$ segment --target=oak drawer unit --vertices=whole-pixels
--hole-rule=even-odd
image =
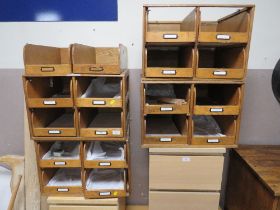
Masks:
[[[280,145],[242,145],[237,149],[232,150],[230,154],[229,172],[225,203],[225,210],[272,210],[280,210],[280,172],[279,168],[280,162]]]
[[[70,47],[68,48],[61,48],[45,46],[29,44],[26,44],[23,51],[24,57],[25,75],[36,76],[42,75],[47,76],[61,76],[69,74],[72,72],[72,68],[70,51],[71,51]]]
[[[100,75],[109,74],[121,74],[122,71],[127,69],[127,50],[125,46],[121,45],[114,48],[94,47],[78,44],[72,44],[72,52],[73,72],[80,74],[102,74]]]

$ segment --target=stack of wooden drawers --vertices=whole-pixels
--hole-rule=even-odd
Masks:
[[[141,83],[142,109],[142,147],[147,148],[219,147],[224,148],[232,148],[238,145],[244,85],[247,67],[252,27],[254,10],[254,5],[145,5],[143,12],[144,25],[143,30],[143,75]],[[223,157],[220,155],[226,151],[220,151],[214,154],[205,150],[201,150],[198,157],[190,157],[193,153],[191,149],[182,153],[182,149],[172,150],[172,156],[169,150],[163,149],[150,150],[150,210],[159,209],[172,209],[175,205],[178,209],[191,210],[218,210],[217,200],[220,188]],[[194,192],[208,192],[216,191],[218,194],[196,193]],[[207,196],[211,201],[205,202]],[[180,19],[173,20],[174,17]]]
[[[96,48],[75,43],[68,48],[59,48],[27,44],[24,49],[25,74],[23,80],[26,104],[31,138],[35,141],[39,179],[42,193],[53,196],[83,196],[87,198],[113,198],[124,197],[128,195],[129,153],[129,140],[128,80],[126,48],[121,45],[116,48]]]

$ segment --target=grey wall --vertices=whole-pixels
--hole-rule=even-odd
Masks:
[[[280,106],[274,98],[271,89],[271,78],[272,70],[249,70],[245,92],[245,98],[241,128],[240,141],[241,144],[280,144],[280,130],[279,126],[280,116]],[[23,154],[23,95],[21,78],[22,70],[8,69],[2,69],[0,72],[0,82],[1,86],[0,91],[1,100],[0,107],[0,155],[9,154]],[[129,199],[129,203],[140,204],[144,204],[148,202],[148,154],[146,149],[141,149],[140,144],[140,78],[141,70],[130,70],[130,99],[131,121],[131,147],[132,169],[132,193]],[[223,185],[223,190],[225,187],[226,178]],[[227,168],[227,162],[224,167]],[[226,177],[226,169],[224,175]]]

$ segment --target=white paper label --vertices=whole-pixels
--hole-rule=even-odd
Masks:
[[[61,131],[59,130],[49,130],[48,133],[51,134],[61,134]]]
[[[43,104],[46,105],[56,105],[56,101],[51,100],[53,101],[48,100],[44,100]]]
[[[99,166],[111,166],[111,163],[109,162],[101,162],[100,161]]]
[[[61,162],[63,161],[59,162],[54,162],[54,165],[66,165],[66,162]]]
[[[230,35],[224,34],[219,34],[216,36],[217,40],[230,40],[231,36],[230,38]]]
[[[60,192],[68,192],[70,190],[67,188],[58,188],[57,191]]]
[[[107,131],[96,131],[95,134],[98,135],[107,135]]]
[[[222,71],[216,70],[218,71],[214,71],[213,74],[216,76],[226,76],[227,74],[227,72],[226,71]]]
[[[97,100],[99,101],[94,100],[93,103],[93,105],[105,105],[105,101]]]
[[[122,133],[118,130],[113,130],[112,133],[114,135],[120,135]]]
[[[102,196],[110,196],[111,194],[111,192],[100,192],[99,195]]]
[[[178,35],[176,34],[164,34],[163,37],[165,39],[177,39],[178,37]]]
[[[207,142],[210,143],[219,143],[221,141],[218,139],[208,139]]]
[[[176,74],[176,70],[164,70],[163,69],[162,74],[167,75],[175,75]]]
[[[189,157],[182,157],[182,162],[190,162],[191,160],[191,158]]]
[[[171,107],[162,107],[161,106],[160,111],[173,111],[173,108]]]
[[[171,142],[172,140],[172,138],[160,138],[160,141],[163,142]]]
[[[223,108],[210,108],[210,112],[223,112],[224,111]]]

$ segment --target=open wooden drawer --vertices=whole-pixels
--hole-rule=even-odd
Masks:
[[[212,43],[210,42],[223,43],[247,43],[249,40],[249,36],[251,28],[250,21],[251,21],[250,12],[251,7],[245,8],[233,8],[227,7],[229,8],[221,7],[200,7],[200,19],[199,34],[198,41],[201,42]],[[209,14],[212,14],[213,19],[209,19]]]
[[[194,115],[192,121],[192,137],[191,144],[194,145],[230,145],[234,146],[236,143],[237,125],[238,121],[237,120],[238,116],[222,115],[211,116],[209,115]]]
[[[123,110],[119,108],[81,108],[79,111],[79,116],[80,136],[83,137],[123,137],[125,131],[126,123],[126,117]]]
[[[127,194],[127,173],[126,169],[85,169],[84,172],[83,182],[84,186],[84,194],[85,198],[104,198],[125,197]]]
[[[197,9],[193,7],[162,7],[144,7],[145,12],[144,19],[144,35],[146,43],[180,43],[195,42],[196,37],[197,21],[198,21],[197,14]],[[160,14],[164,14],[164,18],[162,15]]]
[[[242,94],[242,86],[239,84],[196,84],[194,90],[194,114],[197,115],[237,115],[240,113],[240,109]]]
[[[65,168],[74,168],[81,167],[81,143],[77,141],[47,141],[43,142],[35,142],[36,151],[39,167],[44,168],[58,168],[56,167]]]
[[[193,77],[195,64],[195,59],[194,50],[192,46],[147,46],[145,49],[145,71],[144,73],[146,77],[165,77],[169,78],[186,77]]]
[[[38,108],[34,109],[30,109],[30,113],[32,126],[33,136],[37,137],[68,136],[75,136],[77,135],[75,121],[75,110],[71,108]]]
[[[56,76],[58,77],[24,77],[24,87],[26,98],[27,104],[29,108],[52,107],[73,107],[73,100],[72,81],[72,77],[62,77]]]
[[[160,83],[143,83],[143,98],[144,114],[190,114],[190,84],[180,84],[172,83],[168,84]]]
[[[127,168],[128,166],[128,157],[127,144],[122,142],[100,141],[93,141],[89,142],[85,142],[83,146],[84,156],[84,167],[87,168]]]
[[[94,47],[78,44],[72,44],[72,53],[73,71],[74,73],[89,74],[121,74],[122,70],[127,69],[127,51],[126,47],[120,44],[119,46],[114,48]]]
[[[69,74],[72,72],[72,68],[70,56],[70,48],[60,48],[44,46],[28,44],[26,44],[24,48],[24,59],[25,71],[26,75],[30,75],[37,76],[42,75],[49,76],[60,75],[60,76]]]
[[[198,65],[196,71],[196,77],[204,79],[243,79],[245,75],[246,57],[245,47],[220,46],[218,47],[202,47],[202,46],[198,48]]]
[[[81,172],[81,168],[50,168],[46,169],[41,169],[39,170],[41,182],[41,190],[43,194],[48,195],[78,195],[82,195],[82,187]]]
[[[121,77],[76,77],[75,82],[75,103],[77,107],[122,107],[126,97],[126,93],[123,89],[125,80]]]
[[[187,144],[188,128],[188,119],[187,115],[180,114],[168,115],[162,115],[156,114],[158,115],[148,115],[144,116],[143,125],[143,147],[151,145],[171,146],[173,144]]]

